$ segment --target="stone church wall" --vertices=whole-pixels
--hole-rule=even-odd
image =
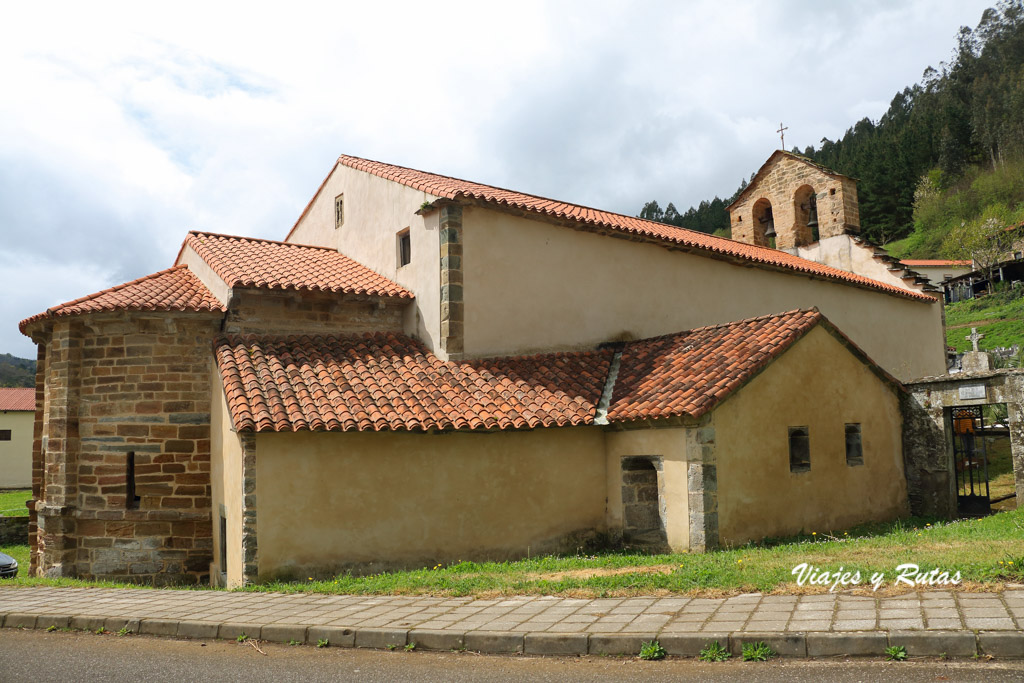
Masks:
[[[394,304],[379,304],[379,299],[359,299],[331,293],[287,292],[235,289],[223,330],[230,334],[300,335],[330,335],[385,331],[401,333],[403,329],[403,311],[408,301]]]
[[[210,348],[220,325],[220,315],[132,313],[96,315],[55,321],[41,357],[40,372],[45,378],[40,424],[41,432],[34,455],[34,492],[38,541],[31,567],[45,575],[112,578],[149,583],[198,583],[207,581],[212,549],[210,511]],[[129,453],[134,456],[134,500],[130,496]]]

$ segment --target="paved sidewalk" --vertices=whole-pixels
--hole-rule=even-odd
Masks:
[[[331,646],[384,648],[415,643],[419,649],[466,649],[487,652],[524,652],[528,654],[636,654],[642,641],[657,638],[670,654],[693,655],[714,639],[738,652],[742,642],[764,640],[783,656],[882,655],[887,645],[903,645],[911,655],[971,656],[981,654],[1024,659],[1024,589],[992,593],[931,591],[881,598],[848,595],[770,596],[751,594],[719,599],[672,597],[589,599],[523,596],[500,599],[245,593],[217,591],[0,587],[0,623],[6,628],[61,628],[121,630],[168,636],[233,639],[241,634],[265,640],[314,644],[325,638]]]

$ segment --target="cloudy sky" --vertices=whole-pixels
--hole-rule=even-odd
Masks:
[[[779,121],[788,125],[787,148],[837,138],[860,117],[879,118],[898,89],[918,81],[925,67],[949,58],[960,25],[975,26],[990,0],[728,1],[439,2],[223,3],[7,2],[0,27],[0,251],[0,352],[35,358],[34,346],[15,329],[19,320],[51,306],[170,266],[189,228],[282,239],[339,154],[348,153],[631,214],[652,198],[682,209],[714,195],[727,196],[779,146]]]

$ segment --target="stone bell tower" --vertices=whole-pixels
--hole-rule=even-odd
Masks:
[[[857,235],[860,230],[856,180],[834,172],[798,155],[782,150],[774,152],[756,174],[752,181],[728,207],[733,240],[760,246],[768,246],[794,253],[800,248],[839,235]]]

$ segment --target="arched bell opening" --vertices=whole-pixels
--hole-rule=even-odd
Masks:
[[[753,218],[754,244],[761,246],[766,246],[772,248],[776,248],[776,235],[774,218],[772,206],[769,200],[761,198],[753,205]]]
[[[794,192],[794,211],[795,221],[794,228],[796,239],[796,246],[802,246],[819,241],[820,237],[817,204],[817,194],[811,186],[803,185]]]

